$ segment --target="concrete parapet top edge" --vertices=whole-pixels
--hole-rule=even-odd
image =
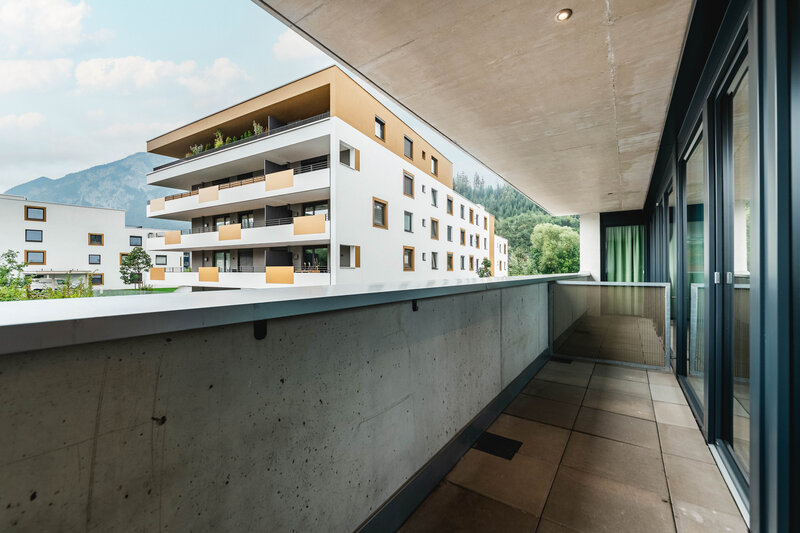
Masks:
[[[588,275],[586,273],[531,276],[485,280],[481,279],[383,283],[366,285],[341,285],[239,290],[76,299],[0,302],[0,354],[5,354],[170,332],[352,308],[542,283]]]

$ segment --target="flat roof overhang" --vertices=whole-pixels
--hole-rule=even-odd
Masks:
[[[253,0],[488,166],[553,214],[618,211],[643,208],[693,1],[689,0],[609,0],[602,2],[587,0],[479,4],[449,0],[439,2],[367,3],[358,5],[327,0],[310,3],[285,0]],[[555,13],[568,6],[574,13],[566,22],[556,22]]]

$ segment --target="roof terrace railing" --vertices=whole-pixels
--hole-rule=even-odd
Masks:
[[[242,139],[214,148],[180,159],[175,160],[153,168],[153,172],[157,171],[203,156],[231,147],[249,143],[267,137],[281,133],[310,124],[326,119],[330,117],[330,112],[326,112],[308,118],[299,120],[274,128],[263,133]]]

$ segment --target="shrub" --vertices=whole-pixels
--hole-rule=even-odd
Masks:
[[[259,135],[263,133],[264,131],[264,127],[260,124],[254,121],[253,122],[253,129],[254,135]]]
[[[237,142],[237,138],[235,135],[232,140],[232,142],[235,142],[233,143]]]
[[[212,147],[211,143],[207,143],[205,146],[205,150],[210,150]]]
[[[222,130],[217,130],[214,134],[214,148],[218,148],[224,144],[223,135],[221,131]]]
[[[190,150],[191,154],[196,155],[202,152],[203,150],[203,145],[197,144],[198,145],[194,145],[190,146]]]
[[[226,137],[224,145],[225,143],[226,145],[231,143],[232,141],[231,137],[229,136],[227,137]]]

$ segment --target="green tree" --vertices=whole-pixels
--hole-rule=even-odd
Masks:
[[[512,248],[509,248],[509,276],[517,276],[532,275],[537,273],[534,268],[533,264],[528,255],[520,251],[518,251]]]
[[[120,267],[120,273],[123,283],[128,284],[135,284],[137,288],[141,287],[143,278],[142,273],[153,266],[151,258],[142,247],[137,246],[124,258]]]
[[[578,232],[571,228],[548,223],[536,225],[530,239],[532,246],[531,259],[535,269],[539,274],[571,273],[579,271],[580,262],[580,238]]]
[[[26,298],[26,287],[29,283],[29,277],[23,275],[23,269],[27,264],[17,260],[18,252],[12,250],[8,250],[0,255],[0,301],[21,300]]]
[[[490,259],[484,258],[480,266],[478,267],[477,272],[478,276],[482,278],[485,277],[491,277],[492,273],[491,272],[491,264]]]

